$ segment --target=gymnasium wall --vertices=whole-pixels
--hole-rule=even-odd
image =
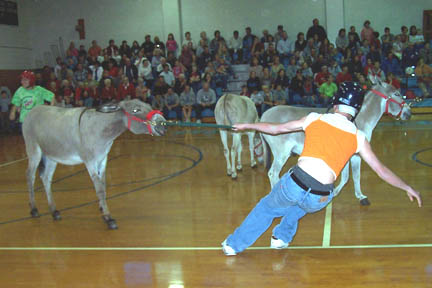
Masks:
[[[24,69],[28,67],[31,61],[32,55],[32,46],[30,43],[28,35],[28,19],[25,15],[27,6],[17,2],[19,14],[18,16],[19,26],[4,25],[0,24],[0,70],[17,69]]]
[[[292,0],[288,1],[278,0],[239,0],[235,1],[223,0],[107,0],[102,1],[92,0],[17,0],[20,27],[0,25],[0,70],[32,68],[39,68],[46,64],[53,65],[55,57],[68,47],[70,41],[74,41],[77,47],[83,43],[87,48],[93,39],[97,40],[102,47],[106,47],[109,39],[114,39],[118,45],[124,39],[130,43],[134,40],[143,41],[145,34],[157,35],[165,42],[168,33],[173,32],[179,43],[183,32],[190,31],[194,40],[199,39],[199,33],[204,30],[212,39],[214,30],[218,29],[226,39],[230,38],[235,28],[243,35],[245,26],[250,26],[254,34],[261,35],[263,29],[267,29],[274,34],[277,24],[283,24],[289,35],[293,40],[299,31],[306,32],[313,18],[318,18],[321,24],[329,30],[329,37],[332,42],[340,22],[347,28],[354,24],[359,32],[365,19],[370,19],[373,28],[381,33],[385,26],[389,26],[394,33],[398,33],[401,25],[422,27],[422,10],[432,9],[432,0],[361,0]],[[80,40],[75,27],[79,18],[85,19],[86,40]]]
[[[360,1],[354,0],[344,0],[345,22],[348,29],[350,25],[356,26],[357,30],[360,31],[365,20],[370,20],[372,28],[382,34],[385,27],[390,27],[392,34],[400,34],[400,27],[404,25],[409,28],[412,25],[416,25],[417,29],[422,28],[423,22],[423,10],[432,10],[432,1],[428,0],[413,0],[409,1],[405,0],[364,0]]]

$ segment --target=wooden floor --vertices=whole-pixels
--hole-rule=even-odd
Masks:
[[[234,257],[225,257],[219,245],[241,222],[258,201],[269,192],[269,182],[263,166],[251,170],[246,145],[243,150],[243,170],[235,182],[226,176],[226,165],[217,131],[209,129],[171,129],[166,137],[138,136],[126,133],[117,139],[111,151],[107,172],[109,207],[119,226],[117,231],[108,231],[100,216],[92,184],[84,166],[58,166],[53,183],[54,196],[63,219],[55,223],[49,214],[43,188],[36,192],[39,211],[46,214],[36,220],[29,217],[28,197],[25,178],[26,158],[22,136],[0,137],[0,283],[1,287],[236,287],[432,287],[432,193],[431,189],[432,155],[432,128],[429,115],[402,124],[392,121],[382,121],[375,131],[372,142],[374,150],[384,162],[422,194],[425,207],[421,208],[410,202],[404,193],[384,183],[364,164],[362,171],[362,192],[370,197],[371,207],[361,207],[354,195],[351,181],[328,209],[307,216],[301,220],[298,232],[290,248],[283,250],[269,250],[270,229],[249,249]],[[38,178],[37,187],[42,186]]]

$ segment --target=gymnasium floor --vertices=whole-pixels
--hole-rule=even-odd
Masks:
[[[38,207],[43,216],[36,219],[29,218],[28,196],[25,178],[26,158],[22,136],[0,137],[0,195],[1,199],[0,222],[0,287],[235,287],[432,287],[432,193],[431,189],[432,149],[432,116],[415,116],[408,122],[404,123],[383,119],[374,132],[372,145],[380,159],[422,194],[424,207],[420,209],[406,197],[405,193],[385,184],[364,164],[362,168],[362,192],[370,197],[371,206],[361,207],[354,196],[352,180],[327,209],[307,216],[300,221],[298,233],[288,250],[272,250],[268,248],[272,227],[249,249],[234,257],[225,257],[219,245],[241,222],[258,201],[269,192],[269,182],[264,167],[250,169],[247,145],[243,149],[243,170],[235,182],[226,176],[226,165],[219,136],[216,130],[199,128],[189,129],[171,129],[166,137],[155,137],[125,133],[114,143],[107,169],[108,206],[120,229],[110,232],[101,218],[91,181],[83,165],[75,166],[58,166],[54,177],[53,192],[63,220],[54,222],[48,212],[47,200],[41,188],[35,193]],[[284,171],[296,161],[293,157],[286,166]],[[39,178],[35,186],[42,187]]]

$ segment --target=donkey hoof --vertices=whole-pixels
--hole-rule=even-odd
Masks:
[[[114,230],[118,229],[118,227],[116,223],[115,219],[114,219],[109,216],[102,216],[102,217],[104,221],[108,226],[108,227],[110,230]]]
[[[257,164],[255,163],[251,165],[252,170],[253,169],[257,168]]]
[[[53,219],[56,221],[61,220],[61,216],[59,211],[57,210],[55,210],[52,214]]]
[[[108,228],[111,230],[115,230],[119,228],[118,227],[115,220],[113,219],[111,219],[107,221]]]
[[[31,217],[36,218],[40,217],[40,215],[37,208],[33,208],[30,213],[31,215]]]
[[[237,180],[237,175],[231,175],[232,180]]]
[[[242,166],[237,166],[236,169],[237,167],[237,171],[242,171]]]
[[[361,206],[369,206],[371,204],[368,199],[369,198],[365,198],[361,200],[360,201]]]

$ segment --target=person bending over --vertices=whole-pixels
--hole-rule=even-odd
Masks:
[[[287,248],[296,233],[298,221],[308,213],[314,213],[326,207],[333,198],[334,183],[343,168],[353,154],[359,153],[362,158],[378,175],[382,179],[395,187],[405,190],[410,200],[416,199],[420,208],[422,204],[420,194],[398,177],[377,158],[363,132],[357,129],[353,121],[361,107],[365,93],[358,83],[350,82],[343,82],[333,102],[334,113],[320,114],[313,112],[300,119],[280,124],[266,123],[234,124],[233,131],[239,131],[250,129],[274,135],[299,131],[304,131],[305,135],[304,148],[296,165],[289,170],[272,189],[270,193],[259,202],[237,229],[222,242],[223,252],[228,256],[235,255],[253,244],[270,226],[274,218],[282,217],[281,223],[274,228],[270,244],[271,248],[278,249]]]

